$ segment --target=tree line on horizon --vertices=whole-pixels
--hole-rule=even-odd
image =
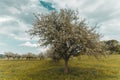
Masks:
[[[11,59],[16,60],[20,60],[21,59],[26,60],[39,59],[41,60],[42,59],[46,57],[48,57],[46,58],[50,57],[55,60],[57,61],[57,56],[51,56],[50,53],[52,51],[49,50],[44,53],[35,54],[31,52],[25,53],[27,54],[22,54],[11,52],[5,52],[4,54],[0,54],[0,57],[3,58],[7,58],[9,61]],[[116,40],[106,40],[99,42],[101,43],[105,46],[103,46],[104,48],[108,53],[109,54],[120,54],[120,42]]]
[[[35,54],[31,52],[29,52],[25,54],[21,54],[10,52],[5,52],[2,56],[2,58],[6,58],[8,60],[40,60],[44,59],[44,57],[43,53]]]

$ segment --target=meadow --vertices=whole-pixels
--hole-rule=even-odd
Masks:
[[[111,55],[107,57],[103,57],[99,59],[95,59],[94,57],[82,56],[77,58],[75,57],[69,60],[70,73],[68,74],[64,74],[63,70],[64,66],[64,64],[62,60],[59,62],[54,62],[50,59],[40,60],[33,60],[29,61],[23,60],[0,60],[0,80],[120,80],[120,55]]]

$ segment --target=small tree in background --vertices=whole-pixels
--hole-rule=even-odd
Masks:
[[[20,59],[21,57],[22,56],[16,53],[10,52],[5,52],[4,56],[5,55],[6,58],[7,56],[8,60],[11,58],[14,60],[16,59]]]
[[[35,56],[33,53],[29,52],[26,54],[26,60],[30,60],[34,58]]]
[[[56,54],[52,48],[50,48],[45,52],[47,53],[43,53],[47,55],[44,55],[48,58],[52,58],[53,61],[58,62],[59,62],[59,61],[61,58],[62,57],[58,55],[60,54]]]
[[[96,34],[96,25],[95,27],[91,27],[88,25],[86,23],[84,19],[82,20],[80,19],[78,11],[71,10],[65,9],[61,9],[60,12],[52,12],[48,14],[41,14],[35,15],[36,19],[34,22],[34,24],[33,28],[29,30],[29,34],[32,36],[38,36],[39,38],[40,43],[42,46],[46,46],[49,45],[53,51],[53,53],[51,55],[55,56],[56,55],[63,59],[65,63],[64,66],[64,72],[67,73],[69,72],[68,63],[70,57],[73,56],[77,56],[84,52],[89,55],[94,55],[96,57],[100,54],[102,54],[102,50],[99,41],[100,36],[97,32]],[[42,40],[42,44],[41,42]]]
[[[16,53],[16,59],[19,60],[20,60],[21,56],[20,54]]]
[[[106,41],[102,41],[105,45],[107,47],[107,51],[111,52],[109,53],[111,54],[116,53],[120,53],[120,48],[119,41],[115,40],[108,40]]]
[[[26,58],[27,56],[27,54],[22,54],[21,57],[22,60],[28,59]]]
[[[8,61],[11,57],[12,59],[14,55],[14,53],[10,52],[5,52],[4,54],[6,58],[7,56]]]
[[[43,53],[39,53],[37,56],[39,59],[40,60],[44,59],[44,54]]]

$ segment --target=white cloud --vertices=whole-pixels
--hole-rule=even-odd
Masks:
[[[0,43],[0,46],[5,46],[7,44],[5,43]]]
[[[20,14],[22,12],[20,10],[14,7],[12,7],[7,10],[13,14]],[[12,10],[12,11],[11,12],[11,10]]]
[[[30,36],[26,31],[28,31],[32,25],[31,24],[27,24],[22,21],[18,20],[20,19],[12,18],[12,22],[7,22],[9,23],[6,22],[0,23],[0,26],[4,26],[3,27],[1,27],[0,31],[0,35],[2,35],[10,37],[16,40],[23,41],[30,41],[30,39],[31,41]],[[34,40],[36,39],[31,39]],[[5,24],[6,25],[4,25],[4,24]],[[8,24],[8,25],[7,26],[7,24]],[[9,26],[9,24],[10,24],[10,25]]]
[[[24,35],[16,35],[12,33],[10,34],[8,34],[8,36],[14,38],[15,40],[24,41],[30,41],[30,38],[28,34],[27,36],[24,32]]]
[[[39,47],[37,50],[38,53],[42,53],[40,52],[44,53],[50,48],[48,47]]]
[[[33,0],[27,1],[29,0],[23,0],[19,1],[19,3],[15,1],[11,0],[13,1],[3,1],[1,2],[1,6],[5,8],[3,10],[0,6],[0,16],[4,16],[2,17],[0,17],[0,35],[3,35],[8,36],[16,40],[23,41],[31,41],[30,36],[24,31],[28,31],[32,26],[34,20],[34,16],[33,13],[38,13],[38,12],[42,13],[43,12],[48,12],[44,9],[42,9],[44,8],[40,6],[39,0]],[[36,40],[36,38],[31,39],[34,40]],[[13,4],[14,3],[16,4]]]
[[[104,22],[102,28],[101,26],[100,32],[104,34],[104,38],[103,36],[102,40],[106,40],[115,39],[119,41],[120,41],[120,36],[119,38],[120,30],[120,25],[119,20],[115,19],[111,19],[111,20]]]
[[[30,42],[26,42],[22,44],[20,44],[20,46],[29,47],[38,47],[40,45],[36,44]]]
[[[0,50],[0,54],[4,54],[4,51]]]
[[[0,23],[6,22],[14,20],[15,19],[9,16],[3,16],[5,17],[0,17]]]

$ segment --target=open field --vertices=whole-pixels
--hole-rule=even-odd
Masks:
[[[61,61],[58,63],[52,62],[49,58],[48,60],[34,61],[16,61],[0,60],[0,80],[120,80],[120,55],[110,55],[110,56],[106,58],[102,58],[98,60],[97,60],[94,58],[93,57],[81,56],[81,58],[76,58],[70,59],[69,65],[71,70],[69,74],[64,74],[63,71],[63,61]]]

